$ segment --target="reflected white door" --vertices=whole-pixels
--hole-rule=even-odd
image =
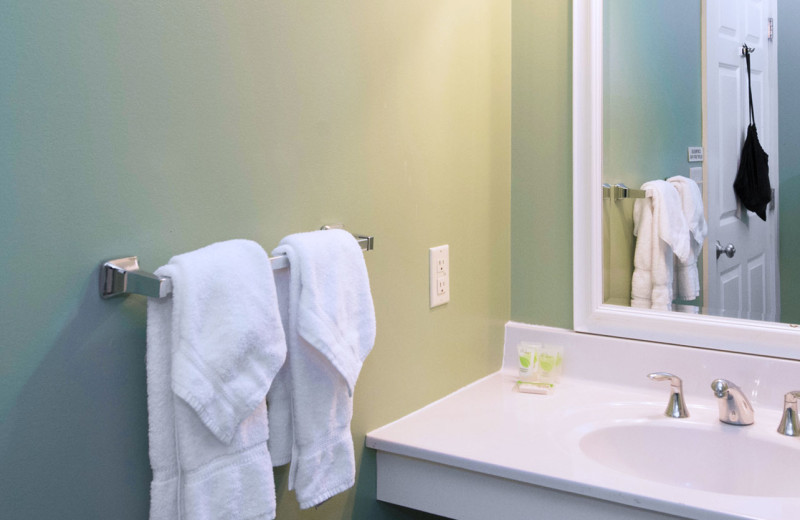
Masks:
[[[777,38],[768,39],[769,18],[776,18],[778,0],[706,0],[706,53],[705,99],[706,103],[706,157],[704,185],[709,231],[704,257],[707,313],[724,316],[771,321],[779,320],[777,252],[778,225],[777,218],[778,185]],[[751,79],[756,124],[760,143],[769,156],[770,182],[775,191],[774,204],[768,209],[766,223],[753,213],[738,207],[733,188],[741,151],[749,121],[746,62],[741,51],[744,43],[755,50],[751,55]],[[733,257],[715,254],[717,240],[724,247],[731,244],[736,248]]]

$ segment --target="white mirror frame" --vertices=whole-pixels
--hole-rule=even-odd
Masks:
[[[800,327],[796,325],[631,308],[603,303],[602,216],[603,105],[603,0],[573,0],[573,281],[574,329],[579,332],[638,339],[800,360]]]

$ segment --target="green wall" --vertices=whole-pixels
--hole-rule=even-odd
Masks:
[[[778,37],[779,119],[779,252],[781,311],[780,322],[800,323],[800,273],[797,268],[800,257],[800,226],[795,225],[800,219],[800,147],[796,146],[800,138],[800,106],[796,94],[796,90],[800,76],[800,34],[792,30],[782,30]],[[778,27],[793,28],[800,26],[800,6],[795,2],[779,1],[778,6]]]
[[[134,296],[102,302],[97,293],[97,266],[104,259],[137,254],[144,268],[153,270],[174,255],[228,238],[250,238],[271,249],[285,235],[336,221],[376,237],[376,250],[366,255],[378,319],[378,339],[358,381],[352,427],[359,470],[356,487],[314,510],[299,513],[293,494],[285,490],[286,471],[277,471],[279,518],[419,518],[418,514],[375,501],[374,453],[363,449],[364,433],[406,414],[500,367],[504,325],[510,314],[511,4],[492,0],[279,2],[275,1],[55,2],[31,0],[4,4],[0,25],[0,148],[3,186],[0,195],[0,331],[0,515],[5,519],[146,519],[149,493],[145,367],[145,298]],[[544,87],[554,98],[545,116],[559,123],[555,135],[538,134],[560,149],[542,171],[564,192],[548,202],[561,218],[550,258],[528,258],[547,267],[569,259],[569,63],[567,2],[553,2],[540,15],[551,18],[552,33],[540,38],[556,84]],[[428,247],[450,244],[451,303],[433,310],[428,308]],[[569,326],[569,269],[558,267],[556,312],[534,320]],[[532,303],[544,277],[536,277],[529,297]]]
[[[512,0],[512,63],[512,105],[511,278],[511,319],[520,322],[572,328],[572,15],[572,2],[563,0]]]

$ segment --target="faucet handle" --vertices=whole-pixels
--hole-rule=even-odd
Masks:
[[[800,436],[800,420],[798,420],[798,406],[797,402],[800,397],[800,391],[793,391],[785,394],[784,399],[784,409],[781,421],[777,430],[779,434],[790,436]]]
[[[678,387],[682,387],[682,382],[681,378],[673,374],[666,372],[656,372],[648,374],[649,379],[656,381],[660,381],[669,380],[672,385],[677,385]]]
[[[796,403],[798,398],[800,398],[800,391],[792,391],[787,393],[786,393],[784,397],[785,404],[791,404]]]
[[[665,413],[666,416],[676,418],[685,418],[689,417],[689,413],[684,401],[682,387],[682,382],[681,378],[673,374],[665,372],[654,372],[647,375],[651,380],[658,381],[669,381],[671,386],[671,392]]]

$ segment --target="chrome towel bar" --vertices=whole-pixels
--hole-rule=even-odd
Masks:
[[[100,296],[105,299],[128,294],[138,294],[156,298],[163,298],[169,296],[172,291],[172,283],[169,277],[159,277],[149,272],[141,270],[138,263],[138,257],[132,256],[106,261],[100,266]],[[369,251],[374,249],[374,237],[354,234],[362,250]],[[288,268],[289,263],[285,254],[269,258],[273,270]],[[323,226],[323,229],[342,229],[339,225]]]
[[[615,184],[614,186],[604,183],[602,187],[603,195],[603,199],[612,199],[614,200],[632,198],[645,198],[647,194],[646,190],[628,188],[625,184],[621,183]]]

